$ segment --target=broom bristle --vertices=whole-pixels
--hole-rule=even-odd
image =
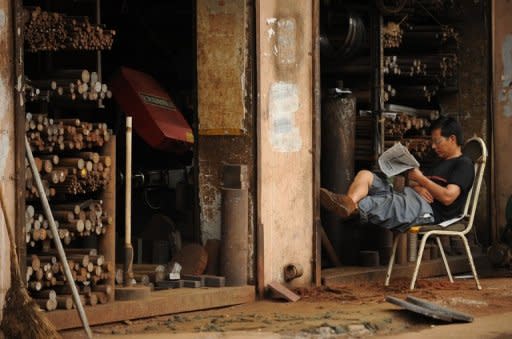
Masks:
[[[12,269],[12,284],[6,295],[2,321],[0,327],[6,338],[61,338],[61,336],[57,331],[53,324],[48,320],[35,302],[29,296],[26,289],[21,283],[16,269]],[[11,268],[15,265],[11,264]]]

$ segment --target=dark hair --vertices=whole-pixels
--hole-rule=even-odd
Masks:
[[[457,145],[461,146],[463,143],[463,133],[461,125],[453,118],[451,117],[442,116],[433,122],[431,126],[431,131],[436,129],[440,129],[442,136],[447,138],[451,136],[451,135],[455,135],[456,139]]]

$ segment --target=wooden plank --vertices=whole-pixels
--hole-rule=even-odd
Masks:
[[[122,301],[99,305],[92,307],[85,307],[86,314],[91,325],[103,324],[132,319],[144,318],[176,313],[201,310],[213,308],[255,302],[255,291],[253,286],[243,286],[241,287],[209,288],[195,289],[176,289],[153,292],[149,298],[141,300],[129,301]],[[60,330],[81,327],[81,323],[75,310],[59,310],[46,313],[47,318]]]
[[[268,284],[269,289],[277,295],[289,301],[294,302],[300,300],[300,296],[295,293],[280,283],[275,281],[272,282]]]
[[[130,300],[139,300],[149,298],[151,291],[149,287],[141,285],[137,285],[133,286],[127,286],[119,287],[115,289],[115,300],[123,301]]]
[[[384,282],[386,274],[387,267],[381,266],[374,268],[355,266],[345,266],[340,268],[331,268],[322,270],[322,280],[324,285],[349,283],[365,281]],[[422,263],[419,273],[420,278],[439,276],[445,276],[448,282],[448,280],[443,262],[440,258],[428,261]],[[467,272],[470,270],[467,258],[464,254],[460,256],[449,256],[448,260],[452,274]],[[402,265],[395,265],[391,279],[390,286],[393,286],[393,280],[400,278],[411,278],[414,270],[415,262]],[[481,254],[473,256],[477,270],[487,269],[491,269],[489,261],[486,255]]]

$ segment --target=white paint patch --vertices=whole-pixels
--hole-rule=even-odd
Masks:
[[[300,131],[296,124],[295,117],[296,113],[300,107],[298,89],[297,85],[292,83],[278,82],[272,84],[269,91],[269,104],[270,142],[274,150],[278,152],[296,152],[300,150],[302,146],[302,140],[300,135]]]
[[[503,72],[501,79],[502,80],[501,89],[499,95],[499,100],[503,103],[504,111],[504,115],[507,117],[512,117],[512,34],[507,34],[504,39],[502,48],[502,52]]]
[[[266,20],[266,24],[268,25],[272,25],[276,23],[277,19],[278,18],[271,17],[273,18],[267,18]]]
[[[276,42],[279,53],[278,61],[280,64],[284,64],[291,65],[296,63],[296,47],[297,43],[296,32],[296,22],[294,18],[286,18],[278,20],[277,27]]]
[[[268,39],[271,39],[275,34],[275,33],[274,29],[270,28],[267,31]]]

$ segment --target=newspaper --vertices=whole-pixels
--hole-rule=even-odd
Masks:
[[[418,162],[405,146],[398,142],[390,148],[380,155],[378,162],[380,169],[387,177],[391,177],[401,173],[407,170],[420,167]]]

